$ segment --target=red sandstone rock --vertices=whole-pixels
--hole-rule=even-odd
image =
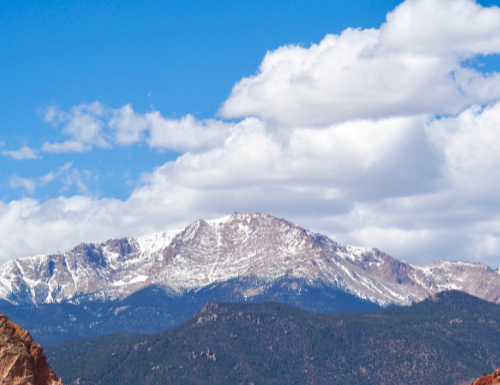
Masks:
[[[5,385],[63,385],[62,380],[56,376],[46,361],[42,347],[34,341],[28,332],[18,325],[12,322],[4,315],[0,313],[0,384]]]
[[[484,376],[478,379],[470,385],[500,385],[500,369],[496,370],[493,374]]]

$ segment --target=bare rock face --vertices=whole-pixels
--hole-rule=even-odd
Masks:
[[[42,348],[39,344],[35,343],[29,333],[21,327],[13,323],[4,315],[0,313],[0,383],[7,385],[63,385],[62,380],[58,379],[46,361]]]
[[[472,385],[500,385],[500,369],[496,370],[493,374],[484,376],[478,379],[471,384]]]

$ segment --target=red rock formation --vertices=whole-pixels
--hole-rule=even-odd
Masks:
[[[470,385],[500,385],[500,369],[496,370],[493,374],[484,376],[478,379]]]
[[[62,385],[62,380],[58,379],[46,361],[42,347],[34,341],[28,332],[18,325],[12,322],[4,315],[0,313],[0,384],[7,385]]]

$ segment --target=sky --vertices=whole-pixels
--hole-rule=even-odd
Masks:
[[[0,262],[29,255],[66,250],[82,242],[101,242],[116,236],[134,236],[183,227],[196,220],[217,218],[235,212],[266,212],[351,245],[375,247],[399,259],[425,264],[441,259],[481,262],[493,267],[500,266],[500,10],[500,1],[447,0],[355,1],[91,1],[60,1],[14,2],[0,1],[0,210]]]

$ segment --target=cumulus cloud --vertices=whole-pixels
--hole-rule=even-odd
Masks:
[[[108,123],[109,127],[114,130],[115,136],[115,141],[120,144],[129,145],[137,142],[146,141],[151,148],[172,150],[180,153],[187,152],[197,152],[221,145],[228,136],[232,124],[226,123],[219,120],[211,119],[200,121],[189,114],[179,119],[166,119],[157,111],[141,114],[134,112],[131,105],[126,105],[121,108],[113,110],[113,116]]]
[[[262,211],[289,218],[307,227],[333,235],[339,240],[387,247],[386,251],[398,251],[394,256],[424,260],[425,256],[418,255],[424,245],[432,244],[438,238],[428,227],[433,225],[432,216],[453,213],[453,204],[464,197],[458,196],[451,200],[449,196],[431,205],[426,197],[443,195],[441,170],[446,166],[445,155],[425,135],[431,123],[424,117],[406,117],[372,121],[366,120],[332,125],[324,129],[298,129],[269,130],[266,123],[258,119],[249,118],[235,124],[223,145],[198,153],[187,153],[141,177],[141,183],[126,201],[85,197],[60,198],[42,202],[26,199],[3,205],[0,226],[8,233],[27,227],[32,232],[27,235],[36,239],[28,245],[19,244],[15,256],[67,247],[82,241],[101,241],[116,235],[137,235],[183,226],[198,218],[212,218],[235,211]],[[12,242],[0,241],[1,258],[12,256]],[[49,242],[46,235],[56,228],[70,228],[75,231],[63,230],[61,235]],[[453,257],[464,256],[464,243],[452,250],[458,253]]]
[[[43,144],[42,150],[46,152],[56,153],[71,152],[81,152],[88,151],[94,146],[101,148],[110,148],[111,146],[106,140],[104,136],[102,118],[106,111],[98,101],[88,105],[84,104],[74,107],[68,112],[61,111],[56,107],[51,107],[45,112],[44,120],[52,123],[56,125],[63,124],[64,126],[62,130],[63,134],[70,137],[67,141],[53,143],[47,142]]]
[[[235,211],[265,211],[289,218],[308,226],[307,218],[349,214],[355,200],[370,200],[373,195],[403,195],[417,187],[425,191],[431,189],[435,176],[431,169],[421,166],[403,144],[421,142],[419,153],[431,159],[432,155],[425,146],[423,117],[389,119],[382,121],[349,122],[332,126],[324,130],[269,130],[265,122],[251,117],[234,124],[228,137],[223,144],[202,152],[187,152],[174,162],[170,162],[142,176],[141,183],[126,201],[86,197],[59,198],[44,202],[26,199],[4,204],[0,225],[8,234],[27,228],[26,236],[33,239],[29,244],[15,243],[0,240],[0,258],[17,256],[69,247],[81,241],[101,241],[116,235],[136,235],[183,226],[196,219],[216,217]],[[62,230],[56,238],[47,237],[47,233],[63,228],[72,230]],[[399,163],[407,172],[395,174],[399,168],[386,166]],[[355,181],[365,177],[365,183],[361,186]],[[410,176],[417,176],[417,182]],[[49,174],[46,179],[54,178]]]
[[[115,130],[115,139],[118,144],[129,145],[134,143],[144,141],[144,132],[148,129],[149,125],[147,118],[142,115],[135,112],[129,103],[121,108],[113,111],[113,115],[109,122],[110,127]]]
[[[472,106],[456,116],[434,120],[427,128],[427,134],[431,142],[442,151],[446,161],[442,170],[448,184],[448,188],[459,191],[463,194],[470,194],[480,196],[484,199],[497,200],[497,194],[500,190],[500,154],[498,150],[500,146],[500,102],[486,107]]]
[[[37,159],[38,157],[35,151],[27,146],[23,146],[18,150],[6,150],[2,151],[2,155],[5,156],[12,157],[10,158],[18,160],[31,159]]]
[[[130,103],[120,108],[111,108],[96,101],[91,104],[84,104],[74,107],[68,112],[62,111],[55,107],[48,108],[43,119],[56,125],[63,124],[62,133],[70,137],[67,141],[53,143],[45,142],[42,149],[46,152],[81,152],[88,151],[95,147],[108,149],[112,148],[112,144],[127,146],[137,143],[146,143],[150,148],[162,151],[169,150],[181,153],[203,151],[220,145],[227,139],[233,124],[214,119],[198,120],[193,116],[189,114],[179,119],[171,119],[165,118],[157,111],[142,113],[135,112]]]
[[[234,125],[223,144],[206,151],[186,153],[177,159],[142,175],[140,184],[126,201],[78,196],[54,199],[44,202],[27,199],[3,204],[0,226],[8,234],[27,228],[33,241],[25,245],[20,241],[15,248],[8,235],[0,241],[1,259],[69,247],[82,241],[101,241],[116,235],[132,236],[183,226],[199,218],[212,218],[236,211],[261,211],[288,218],[308,228],[330,234],[334,239],[355,245],[376,246],[396,257],[423,263],[442,258],[452,259],[481,260],[494,266],[498,265],[497,240],[500,236],[500,188],[496,170],[500,168],[500,159],[495,153],[496,144],[500,137],[497,128],[500,124],[500,102],[485,108],[472,107],[457,115],[444,118],[430,118],[422,116],[350,121],[331,125],[320,130],[299,128],[268,129],[268,123],[256,118],[248,118]],[[61,236],[49,238],[48,233],[62,228]]]
[[[407,0],[388,15],[386,23],[379,29],[347,29],[339,35],[328,35],[318,44],[313,44],[308,48],[291,44],[267,53],[256,75],[243,79],[235,85],[229,98],[218,113],[225,118],[237,118],[255,116],[286,126],[328,125],[334,122],[363,118],[378,118],[419,114],[454,114],[474,103],[485,104],[500,98],[500,76],[496,73],[486,75],[464,65],[463,60],[479,54],[500,54],[500,10],[496,7],[484,8],[471,0]]]
[[[486,55],[500,52],[500,8],[494,6],[486,8],[472,0],[407,0],[387,15],[387,22],[381,26],[381,46],[397,50],[428,55],[458,55],[462,58],[480,54]]]

